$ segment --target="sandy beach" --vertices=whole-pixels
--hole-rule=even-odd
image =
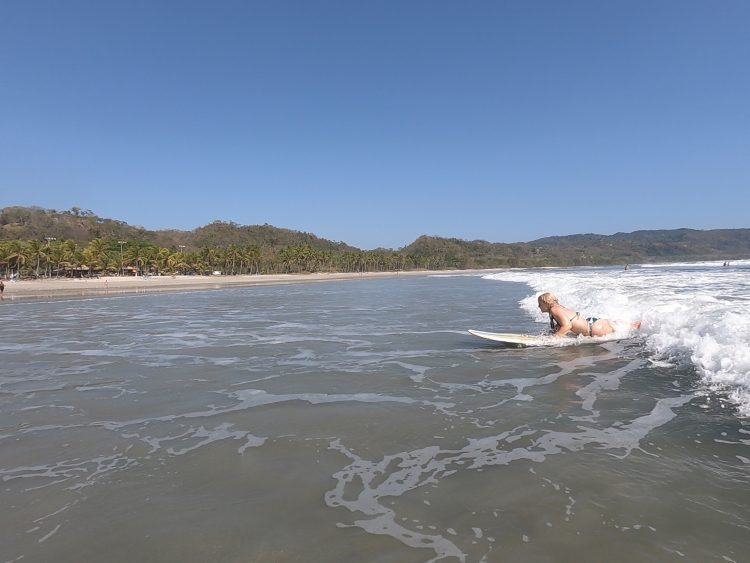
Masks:
[[[328,273],[216,276],[144,276],[122,277],[116,276],[84,279],[56,279],[5,281],[4,301],[13,301],[78,297],[96,297],[143,293],[181,291],[197,291],[247,286],[326,282],[338,280],[355,280],[421,276],[441,274],[459,274],[475,272],[480,270],[465,270],[433,271],[422,270],[416,271],[350,273]]]

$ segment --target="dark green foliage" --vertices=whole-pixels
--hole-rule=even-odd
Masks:
[[[211,247],[224,247],[230,244],[241,245],[254,245],[264,248],[276,249],[291,246],[302,246],[307,245],[314,249],[324,251],[349,251],[358,250],[346,244],[329,241],[308,233],[279,228],[267,224],[263,225],[244,226],[229,222],[216,221],[208,225],[195,229],[191,234],[191,246],[198,248]]]
[[[23,276],[84,275],[123,273],[208,273],[218,270],[225,274],[286,273],[329,271],[359,272],[416,269],[453,269],[630,264],[690,260],[731,260],[750,257],[750,229],[641,231],[610,235],[585,234],[544,238],[526,243],[496,243],[424,236],[398,251],[387,249],[364,251],[340,242],[329,241],[307,233],[265,225],[246,226],[218,221],[189,232],[173,230],[151,231],[116,220],[100,218],[90,211],[77,208],[62,212],[37,208],[10,207],[0,210],[0,276],[18,272]]]
[[[47,237],[53,237],[59,240],[71,240],[83,245],[96,238],[144,241],[160,247],[177,248],[184,246],[188,251],[209,247],[225,247],[231,245],[255,245],[262,248],[279,249],[287,246],[308,245],[318,250],[335,251],[352,251],[357,249],[344,243],[325,240],[311,234],[265,225],[244,226],[229,222],[217,221],[191,231],[165,230],[151,231],[119,221],[101,218],[89,211],[82,211],[77,208],[64,212],[38,208],[8,207],[0,211],[0,240],[43,240]]]
[[[686,229],[655,231],[638,231],[631,233],[619,233],[610,236],[590,234],[550,237],[524,243],[490,243],[486,241],[468,241],[423,236],[401,251],[411,256],[440,258],[447,267],[470,268],[613,265],[690,260],[730,260],[750,257],[750,229],[726,229],[705,231]]]

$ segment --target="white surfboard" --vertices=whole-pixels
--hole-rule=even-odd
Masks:
[[[566,346],[584,343],[584,342],[593,343],[601,342],[600,340],[591,338],[559,337],[532,335],[508,333],[498,333],[482,331],[470,329],[468,332],[473,335],[484,339],[496,342],[523,347],[548,346]]]

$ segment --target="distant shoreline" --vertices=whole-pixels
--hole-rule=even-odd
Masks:
[[[145,276],[121,277],[115,276],[95,278],[67,279],[22,280],[14,282],[5,281],[4,302],[14,302],[47,299],[59,299],[75,297],[105,297],[135,294],[189,291],[200,291],[238,287],[308,283],[317,283],[333,281],[411,277],[435,275],[456,275],[497,272],[501,269],[482,269],[480,270],[427,270],[384,272],[286,274],[219,276]]]

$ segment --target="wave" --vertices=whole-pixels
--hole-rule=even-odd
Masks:
[[[722,267],[723,262],[705,262],[682,265],[654,265],[625,271],[621,269],[577,270],[571,269],[511,271],[485,275],[483,279],[526,283],[535,292],[520,301],[520,307],[539,323],[547,323],[548,319],[537,307],[536,295],[550,290],[567,306],[581,312],[585,316],[595,316],[626,321],[642,320],[642,337],[651,361],[676,366],[690,365],[696,370],[708,390],[725,393],[737,405],[740,416],[750,416],[750,283],[746,270],[750,261],[741,261],[734,267]]]

